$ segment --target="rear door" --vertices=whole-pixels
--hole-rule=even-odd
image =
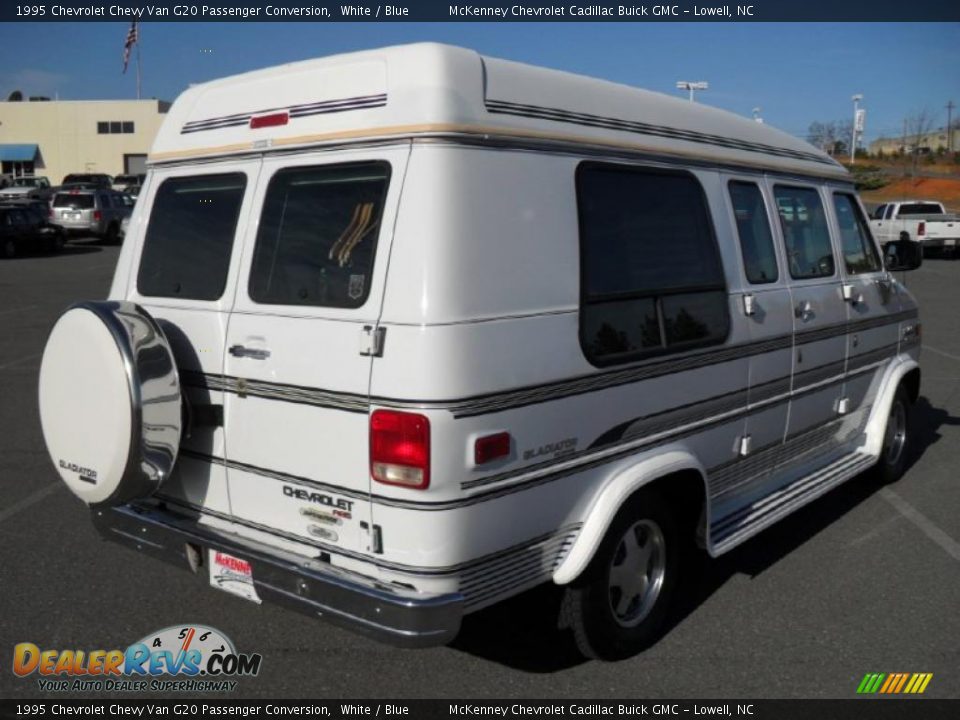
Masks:
[[[161,494],[184,506],[222,513],[231,512],[224,465],[225,439],[220,414],[224,402],[221,387],[228,315],[236,288],[240,244],[259,167],[259,160],[155,170],[143,199],[146,228],[132,227],[130,239],[138,249],[127,297],[145,308],[159,321],[172,346],[189,410],[187,428],[173,476],[162,488]]]
[[[233,514],[240,521],[328,549],[347,553],[368,551],[370,515],[368,441],[369,385],[373,349],[363,345],[379,318],[391,236],[409,150],[404,146],[371,150],[279,156],[265,159],[255,197],[256,215],[247,232],[239,285],[227,333],[224,378],[228,471]]]

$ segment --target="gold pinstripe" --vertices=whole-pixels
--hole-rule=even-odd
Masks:
[[[825,167],[822,172],[806,171],[770,163],[741,161],[721,156],[672,148],[668,149],[642,143],[627,142],[589,136],[509,127],[446,123],[424,123],[375,127],[302,135],[270,139],[272,148],[355,140],[380,140],[411,136],[427,136],[431,134],[458,134],[509,139],[529,139],[628,150],[702,161],[719,162],[726,164],[849,181],[849,176],[842,170]],[[175,151],[152,153],[147,159],[151,163],[190,158],[207,157],[235,152],[253,152],[265,150],[259,145],[263,140]]]

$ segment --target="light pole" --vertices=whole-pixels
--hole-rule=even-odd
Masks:
[[[689,91],[689,99],[692,103],[694,100],[694,94],[695,90],[705,90],[709,88],[708,82],[704,81],[677,81],[676,86],[679,89]]]
[[[856,94],[851,97],[854,104],[854,115],[852,129],[850,160],[851,164],[855,163],[855,157],[856,143],[858,128],[858,124],[860,121],[860,117],[858,107],[859,102],[863,100],[863,94]]]

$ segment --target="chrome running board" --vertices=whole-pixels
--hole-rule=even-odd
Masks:
[[[852,452],[808,475],[750,504],[716,520],[710,526],[710,552],[715,556],[727,551],[838,485],[870,467],[876,462],[876,458],[860,452]]]

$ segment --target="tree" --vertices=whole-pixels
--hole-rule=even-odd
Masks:
[[[837,144],[843,147],[836,150],[836,153],[842,153],[849,154],[850,150],[850,144],[853,139],[852,135],[854,126],[852,119],[845,120],[836,122]]]
[[[838,124],[835,120],[828,122],[815,122],[810,125],[808,129],[808,139],[810,143],[820,148],[825,152],[832,154],[838,152],[837,148],[837,144],[840,139],[838,132]]]
[[[908,117],[905,121],[905,138],[907,142],[908,160],[911,178],[915,176],[921,154],[931,151],[929,147],[925,145],[926,136],[931,133],[934,123],[934,117],[927,107]]]
[[[8,102],[23,102],[23,93],[19,90],[13,90],[9,95],[7,99]]]

